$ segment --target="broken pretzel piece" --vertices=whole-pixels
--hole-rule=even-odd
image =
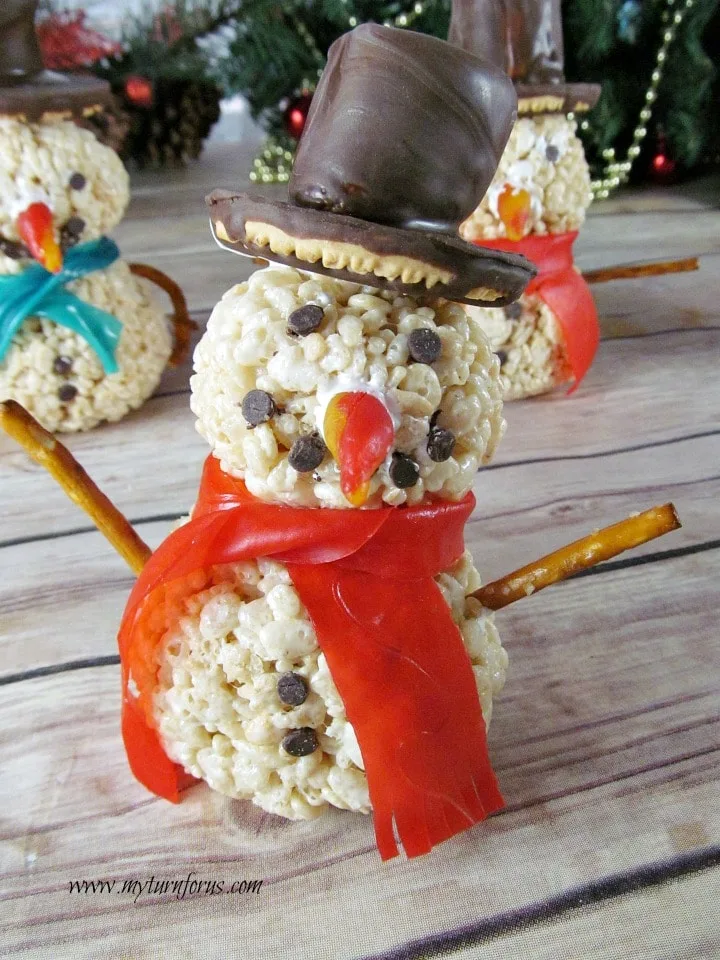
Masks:
[[[152,552],[137,534],[129,522],[100,490],[66,447],[47,431],[17,402],[9,400],[0,403],[0,427],[25,450],[32,459],[51,474],[71,500],[86,512],[100,531],[129,565],[134,573],[139,574]]]

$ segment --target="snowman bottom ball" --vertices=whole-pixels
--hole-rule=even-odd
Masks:
[[[16,335],[0,367],[0,400],[12,399],[20,403],[51,432],[71,432],[88,430],[104,421],[117,421],[141,405],[153,392],[169,359],[172,347],[172,336],[164,312],[142,280],[135,277],[124,262],[118,260],[107,269],[90,274],[67,285],[67,289],[80,299],[114,316],[123,325],[116,351],[117,373],[106,374],[99,358],[87,341],[70,329],[47,319],[29,317]]]
[[[466,306],[467,311],[486,333],[499,359],[504,400],[514,400],[545,393],[570,382],[573,376],[567,356],[562,328],[551,308],[537,294],[522,295],[519,301],[504,309],[490,309]]]
[[[248,799],[270,813],[294,820],[315,818],[330,806],[363,813],[370,811],[367,783],[358,743],[317,642],[313,625],[293,586],[286,567],[269,559],[215,568],[214,585],[186,601],[186,613],[164,637],[156,652],[157,682],[154,698],[154,722],[167,755],[214,789],[233,798]],[[454,567],[435,578],[469,653],[486,725],[490,722],[493,698],[503,687],[507,663],[491,614],[468,594],[480,587],[480,579],[468,551]]]

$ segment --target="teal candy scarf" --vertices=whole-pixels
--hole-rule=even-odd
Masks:
[[[63,266],[59,274],[52,274],[39,264],[33,264],[18,275],[0,276],[0,363],[4,360],[13,338],[27,317],[35,316],[51,320],[74,331],[84,338],[97,354],[107,375],[117,372],[118,366],[115,354],[122,330],[122,324],[116,317],[82,300],[64,289],[65,285],[88,274],[109,267],[119,256],[119,248],[106,236],[69,249],[65,254]]]

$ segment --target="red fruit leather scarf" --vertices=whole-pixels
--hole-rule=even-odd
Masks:
[[[574,392],[590,367],[599,343],[599,325],[595,305],[588,286],[580,273],[574,267],[572,246],[578,234],[574,232],[526,237],[519,241],[500,239],[476,241],[476,245],[524,255],[538,267],[538,275],[528,283],[525,293],[536,293],[550,308],[556,316],[564,334],[566,354],[574,377],[574,382],[568,393]]]
[[[177,803],[179,788],[193,780],[166,756],[153,725],[151,705],[157,674],[154,653],[165,631],[185,614],[184,601],[213,582],[212,567],[265,556],[284,562],[314,625],[320,645],[359,741],[368,780],[378,847],[383,860],[398,854],[392,821],[408,857],[417,856],[502,807],[503,803],[488,757],[485,728],[470,660],[450,611],[433,577],[456,562],[464,551],[463,528],[476,502],[471,494],[459,503],[423,503],[415,507],[368,510],[299,509],[265,503],[251,496],[242,482],[223,473],[216,459],[207,459],[192,520],[171,534],[148,561],[129,598],[119,635],[123,683],[123,736],[131,768],[136,777],[153,792]]]

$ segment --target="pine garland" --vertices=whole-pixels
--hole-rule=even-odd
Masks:
[[[704,29],[718,7],[718,0],[694,0],[688,9],[662,0],[566,0],[563,10],[566,41],[566,72],[569,80],[601,82],[602,92],[598,105],[580,127],[590,165],[596,175],[606,175],[608,158],[627,153],[641,173],[646,168],[659,134],[665,136],[670,155],[688,169],[696,164],[709,144],[717,127],[717,109],[712,109],[712,86],[718,70],[703,48]],[[659,64],[656,59],[667,32],[676,29],[666,55]],[[653,136],[636,137],[646,117],[652,120]]]
[[[284,126],[284,109],[294,98],[314,90],[332,41],[361,22],[378,22],[446,37],[452,0],[169,0],[153,0],[124,30],[122,53],[94,67],[117,89],[122,79],[135,72],[154,83],[167,78],[217,83],[227,95],[239,93],[247,98],[252,114],[271,137],[255,171],[255,179],[265,180],[269,174],[286,180],[294,143]],[[614,160],[625,154],[643,172],[660,134],[665,139],[670,155],[688,169],[720,149],[717,57],[708,56],[718,24],[719,0],[694,0],[686,10],[680,0],[672,10],[668,0],[563,0],[567,80],[601,82],[603,90],[598,106],[581,123],[581,132],[593,172],[603,185],[600,196],[628,174],[627,163]],[[684,11],[662,65],[654,61],[666,33],[681,6]],[[652,131],[637,138],[644,129],[642,117],[651,117]],[[45,6],[62,9],[62,0],[43,0]],[[661,65],[659,81],[653,80]]]

